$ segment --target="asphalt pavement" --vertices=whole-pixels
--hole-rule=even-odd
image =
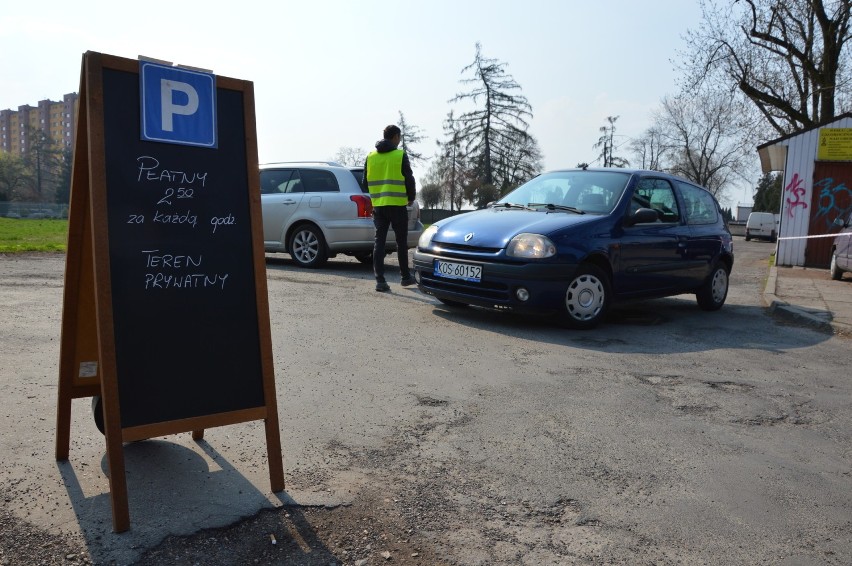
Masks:
[[[769,271],[767,282],[764,292],[764,301],[773,315],[809,325],[824,331],[845,336],[852,337],[852,274],[846,272],[840,281],[832,280],[827,269],[819,269],[799,267],[784,267],[772,266]]]

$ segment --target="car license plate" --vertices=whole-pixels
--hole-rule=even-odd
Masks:
[[[455,279],[459,279],[472,282],[480,282],[482,269],[480,266],[462,263],[450,262],[439,260],[434,260],[434,276]]]

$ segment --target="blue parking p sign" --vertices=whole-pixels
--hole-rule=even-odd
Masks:
[[[216,91],[216,80],[213,74],[164,65],[145,61],[140,61],[141,140],[214,148],[217,148]]]

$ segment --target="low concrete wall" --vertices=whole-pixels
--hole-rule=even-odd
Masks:
[[[746,224],[745,222],[729,222],[728,225],[730,231],[732,235],[737,236],[745,236]]]

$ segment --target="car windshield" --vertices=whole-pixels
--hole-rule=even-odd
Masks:
[[[630,177],[629,172],[575,170],[545,173],[522,185],[495,203],[495,207],[517,204],[545,210],[549,212],[574,211],[596,214],[608,214],[613,210],[623,193]]]

